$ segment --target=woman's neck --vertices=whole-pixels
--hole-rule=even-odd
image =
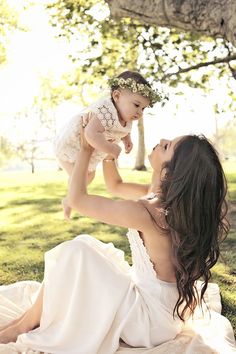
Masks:
[[[155,171],[154,170],[152,177],[151,184],[149,189],[149,193],[153,193],[158,194],[160,191],[160,182],[161,184],[160,177],[160,173],[158,173]]]

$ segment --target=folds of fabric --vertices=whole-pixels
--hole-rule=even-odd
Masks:
[[[119,346],[120,326],[113,326],[118,311],[125,297],[130,294],[132,302],[133,286],[130,281],[128,264],[124,261],[123,252],[116,249],[112,244],[106,245],[87,235],[81,235],[73,241],[65,242],[45,254],[45,270],[43,312],[40,327],[33,331],[18,337],[18,343],[23,344],[33,349],[53,353],[84,354],[95,353],[108,354],[107,347],[110,353],[114,353]]]

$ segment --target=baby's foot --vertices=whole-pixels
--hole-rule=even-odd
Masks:
[[[70,220],[71,209],[68,205],[65,197],[62,201],[62,205],[64,214],[64,218],[67,220]]]

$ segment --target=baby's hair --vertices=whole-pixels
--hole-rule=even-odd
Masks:
[[[151,86],[147,80],[139,73],[134,71],[125,71],[123,72],[117,76],[117,78],[121,78],[125,79],[125,80],[129,78],[133,79],[136,83],[146,85],[150,87],[151,89]],[[116,86],[112,86],[111,90],[112,92],[120,87]]]

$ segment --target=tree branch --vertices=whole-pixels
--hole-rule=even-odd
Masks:
[[[178,71],[164,75],[163,76],[161,79],[161,81],[163,81],[167,78],[171,77],[171,76],[180,74],[188,72],[192,70],[196,70],[200,68],[210,66],[208,65],[213,65],[221,63],[228,63],[233,60],[236,60],[236,54],[233,54],[233,55],[225,57],[225,58],[216,59],[212,61],[196,64],[196,65],[181,69],[181,67]]]
[[[146,23],[150,25],[154,25],[168,27],[177,28],[184,31],[189,31],[196,32],[217,38],[218,37],[224,38],[231,42],[235,47],[236,45],[235,14],[236,14],[236,0],[230,0],[162,0],[105,0],[108,4],[111,12],[111,16],[115,18],[127,17],[136,18],[142,23]]]

